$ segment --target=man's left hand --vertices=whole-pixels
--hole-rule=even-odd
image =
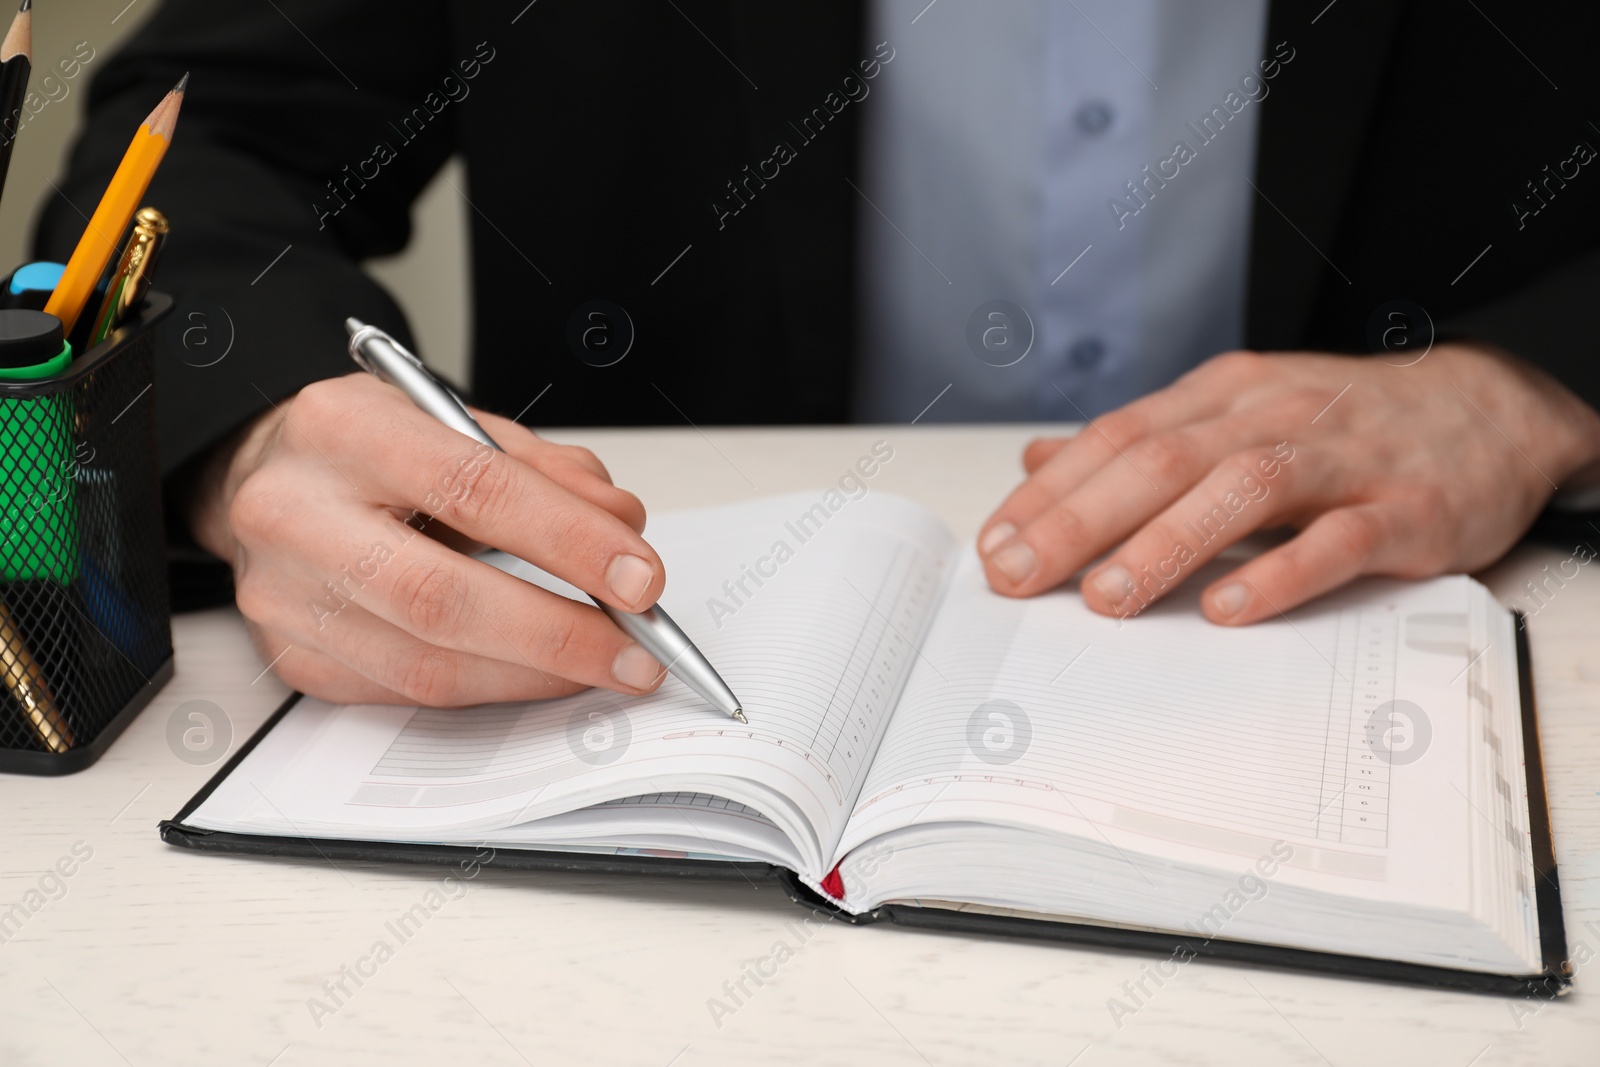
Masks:
[[[1131,616],[1165,595],[1223,549],[1257,530],[1288,526],[1299,534],[1214,581],[1201,597],[1203,613],[1214,622],[1239,625],[1277,615],[1365,574],[1415,578],[1480,568],[1497,559],[1522,535],[1558,488],[1576,488],[1600,481],[1600,415],[1547,374],[1496,348],[1440,343],[1413,365],[1401,366],[1373,357],[1235,352],[1214,357],[1170,386],[1095,420],[1075,436],[1034,440],[1023,454],[1028,477],[985,524],[978,541],[989,583],[1000,594],[1028,596],[1053,588],[1092,563],[1081,584],[1086,604],[1098,613]]]

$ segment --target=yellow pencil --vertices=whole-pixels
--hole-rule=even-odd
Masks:
[[[44,310],[60,319],[66,333],[70,335],[103,273],[170,144],[189,77],[187,73],[141,124]]]

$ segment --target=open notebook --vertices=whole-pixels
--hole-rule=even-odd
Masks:
[[[1562,988],[1565,952],[1536,742],[1514,618],[1471,578],[1364,583],[1276,620],[1237,630],[1205,623],[1194,601],[1205,573],[1139,617],[1122,621],[1089,613],[1072,587],[1025,601],[989,592],[974,553],[923,507],[879,493],[852,499],[803,494],[652,518],[650,538],[670,567],[665,606],[744,701],[747,727],[714,713],[675,678],[644,699],[594,691],[557,701],[454,710],[293,702],[162,833],[168,841],[201,849],[450,860],[452,844],[516,856],[683,874],[728,869],[787,872],[796,896],[844,916],[1232,956],[1483,989]],[[496,564],[570,595],[576,591],[520,562],[493,553]]]

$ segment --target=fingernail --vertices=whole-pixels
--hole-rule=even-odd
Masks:
[[[606,584],[611,593],[626,606],[633,606],[640,601],[654,576],[654,569],[645,559],[636,556],[624,554],[616,557],[609,566],[606,575]]]
[[[1118,605],[1134,591],[1134,585],[1129,571],[1119,564],[1111,564],[1093,578],[1094,586],[1112,606]]]
[[[1249,599],[1249,592],[1242,583],[1233,582],[1218,588],[1211,596],[1212,605],[1216,614],[1224,618],[1235,616],[1243,610]]]
[[[979,543],[979,551],[981,555],[987,556],[1002,544],[1014,536],[1017,531],[1016,527],[1008,522],[1002,522],[991,529],[983,536]]]
[[[1008,546],[993,555],[991,561],[1012,583],[1021,583],[1032,575],[1036,567],[1036,556],[1031,546],[1025,542],[1019,541]]]
[[[613,674],[617,681],[627,687],[638,689],[649,689],[663,670],[662,665],[640,645],[636,643],[630,643],[617,656],[613,665]]]

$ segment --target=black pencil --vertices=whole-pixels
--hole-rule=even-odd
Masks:
[[[31,70],[31,0],[24,0],[0,46],[0,195],[3,192],[15,141],[21,126],[21,115]]]

